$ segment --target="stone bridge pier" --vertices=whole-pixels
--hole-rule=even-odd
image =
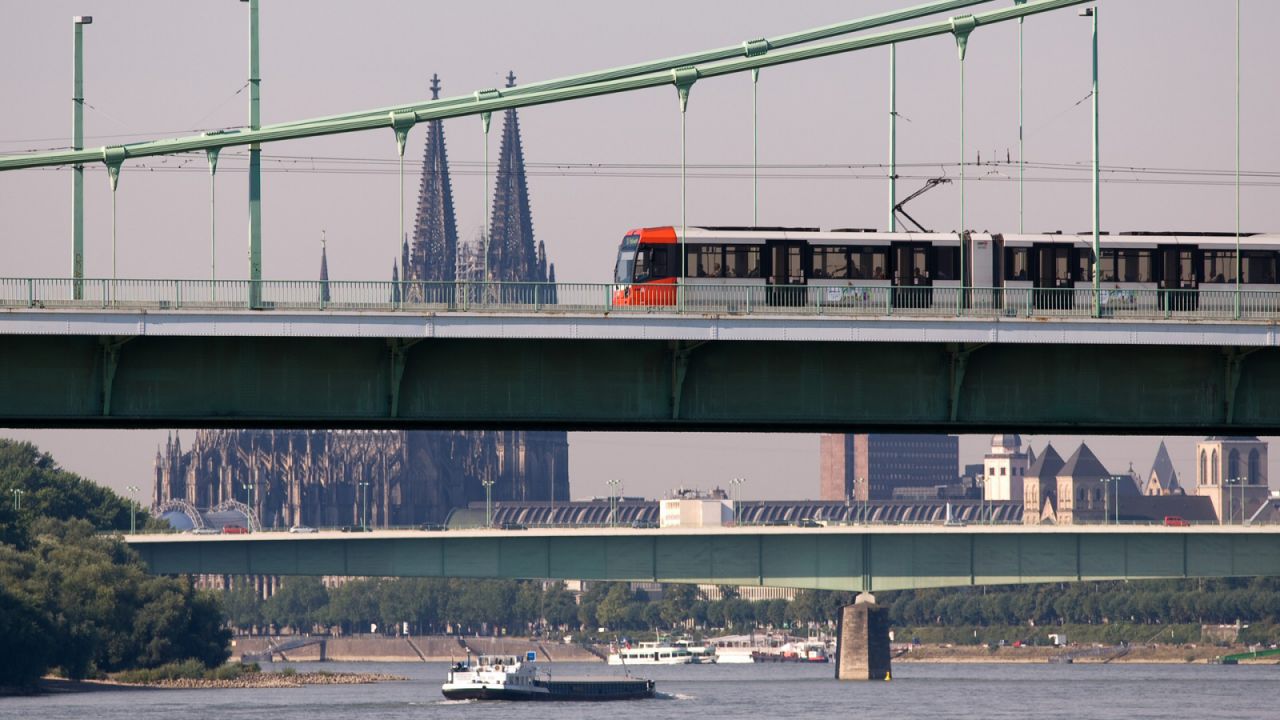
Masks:
[[[835,675],[838,680],[888,680],[890,676],[890,648],[888,608],[876,605],[874,596],[869,593],[861,593],[856,598],[854,604],[843,607],[838,625]]]

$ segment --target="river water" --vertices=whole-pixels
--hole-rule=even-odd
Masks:
[[[1076,720],[1280,719],[1280,666],[973,664],[895,664],[892,682],[852,683],[832,680],[832,665],[734,665],[636,668],[634,674],[655,679],[663,699],[606,704],[448,702],[438,693],[447,664],[341,663],[301,663],[296,669],[385,673],[413,678],[408,682],[278,689],[172,690],[107,691],[25,698],[0,698],[0,717],[27,720],[329,720],[474,719],[569,720],[602,718],[708,720],[715,718],[771,717],[782,718],[848,717],[956,719],[1057,718]],[[599,664],[549,664],[554,676],[608,675],[620,670]]]

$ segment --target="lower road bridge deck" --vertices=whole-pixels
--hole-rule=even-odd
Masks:
[[[229,536],[185,535],[134,535],[126,538],[154,573],[439,577],[592,580],[741,585],[857,591],[1075,581],[1280,575],[1280,528],[1075,526],[1068,528],[901,526],[849,526],[820,528],[755,527],[697,530],[559,529],[447,531],[322,532],[303,536],[271,532]]]

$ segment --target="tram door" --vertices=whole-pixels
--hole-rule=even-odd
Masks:
[[[1074,280],[1071,265],[1071,248],[1065,245],[1045,244],[1037,244],[1032,247],[1036,262],[1034,270],[1035,304],[1037,308],[1066,310],[1073,308],[1074,292]]]
[[[925,243],[892,243],[894,297],[894,306],[904,308],[927,308],[932,306],[932,275],[929,260],[930,245]]]
[[[807,304],[807,294],[804,258],[805,243],[801,241],[787,240],[767,241],[766,251],[770,262],[768,280],[769,290],[768,303],[772,305],[801,306]]]
[[[1194,272],[1193,249],[1174,246],[1158,246],[1157,251],[1160,261],[1161,280],[1160,287],[1163,291],[1165,309],[1175,311],[1185,311],[1198,309],[1198,300],[1197,283]]]

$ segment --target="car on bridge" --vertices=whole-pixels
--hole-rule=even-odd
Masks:
[[[222,534],[248,534],[248,530],[245,526],[231,524],[223,526],[222,531],[221,529]]]
[[[289,532],[294,534],[313,533],[317,532],[317,528],[301,525],[297,525],[289,528]]]
[[[1190,522],[1179,516],[1165,516],[1163,520],[1163,525],[1171,527],[1190,527]]]

